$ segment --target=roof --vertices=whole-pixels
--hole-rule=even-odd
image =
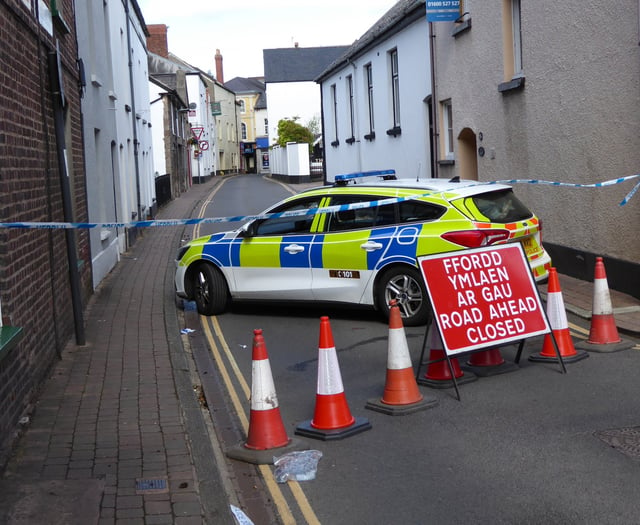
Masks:
[[[426,21],[425,0],[400,0],[379,19],[374,25],[332,62],[325,67],[323,71],[319,72],[313,80],[320,82],[335,71],[343,68],[346,64],[379,43],[384,41],[414,22],[422,18]]]
[[[237,94],[250,93],[264,93],[265,87],[263,80],[263,77],[236,77],[224,83],[224,87],[232,91]]]
[[[350,46],[329,46],[325,47],[315,47],[303,48],[299,47],[262,50],[265,75],[264,79],[265,83],[296,82],[314,81],[319,74],[347,50]]]

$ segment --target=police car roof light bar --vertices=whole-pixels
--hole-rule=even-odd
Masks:
[[[385,180],[396,180],[395,171],[396,170],[390,169],[387,170],[377,170],[362,172],[358,172],[347,174],[336,175],[335,180],[335,184],[347,184],[349,180],[354,180],[369,177],[381,177]]]

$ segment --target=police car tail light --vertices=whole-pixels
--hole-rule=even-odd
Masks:
[[[509,232],[504,230],[489,229],[491,230],[472,230],[449,232],[442,234],[442,238],[450,242],[469,248],[476,248],[494,244],[498,242],[507,240],[509,237]]]

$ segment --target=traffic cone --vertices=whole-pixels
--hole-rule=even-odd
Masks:
[[[556,268],[549,268],[549,274],[547,294],[547,315],[560,355],[564,363],[570,363],[589,357],[585,351],[577,351],[570,334],[565,308]],[[559,362],[551,334],[547,333],[544,338],[542,352],[529,356],[529,360],[535,362]]]
[[[261,329],[254,329],[252,360],[252,383],[250,421],[247,440],[245,443],[231,449],[226,453],[229,457],[256,464],[272,464],[274,455],[278,456],[290,450],[299,450],[301,447],[299,441],[290,439],[287,435],[281,416],[265,343]]]
[[[450,388],[454,386],[453,377],[455,377],[457,385],[468,383],[477,380],[477,376],[471,372],[464,373],[461,369],[459,365],[458,359],[454,357],[450,358],[451,366],[453,370],[453,376],[449,367],[441,338],[436,329],[432,326],[430,338],[430,351],[429,364],[426,372],[424,376],[418,378],[417,382],[422,385],[437,388]]]
[[[602,257],[596,257],[594,281],[594,293],[593,297],[591,322],[589,336],[586,341],[578,343],[576,346],[581,349],[602,352],[613,352],[631,348],[634,344],[630,341],[622,340],[619,335],[614,317],[613,311],[605,268]]]
[[[394,299],[390,304],[387,368],[385,388],[381,399],[372,399],[367,402],[366,408],[390,415],[404,415],[435,406],[438,402],[436,398],[425,398],[420,392],[415,378],[405,332],[397,303]]]
[[[370,429],[371,425],[367,419],[360,417],[354,417],[350,412],[345,395],[334,342],[328,316],[321,317],[319,345],[318,370],[316,402],[313,419],[299,424],[294,433],[308,437],[325,440],[337,440]]]
[[[515,371],[520,369],[516,363],[508,362],[503,358],[499,348],[492,348],[484,351],[479,351],[472,353],[464,368],[470,370],[479,377],[486,377]]]

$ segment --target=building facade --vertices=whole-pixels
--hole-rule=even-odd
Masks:
[[[3,85],[0,91],[0,221],[4,223],[19,222],[87,222],[89,218],[82,143],[80,97],[83,80],[78,67],[74,1],[60,0],[50,7],[44,2],[22,1],[0,2],[0,69],[3,73]],[[4,229],[0,230],[0,408],[0,468],[4,465],[20,427],[20,419],[27,415],[50,368],[75,333],[76,343],[84,345],[83,309],[92,291],[91,248],[87,230],[37,229]]]
[[[76,14],[78,33],[78,56],[82,63],[86,82],[82,99],[82,109],[89,220],[96,223],[130,222],[153,217],[157,208],[153,168],[153,152],[148,83],[149,79],[146,40],[148,35],[142,14],[135,0],[105,3],[98,0],[89,0],[78,4]],[[90,232],[94,287],[98,285],[119,260],[120,255],[130,248],[138,233],[135,227],[121,228],[92,228]]]
[[[263,77],[236,77],[224,84],[225,88],[235,93],[238,128],[238,136],[240,152],[240,171],[246,173],[255,173],[263,170],[264,162],[262,157],[258,158],[258,139],[266,136],[265,130],[268,125],[267,116],[267,109]],[[264,147],[263,140],[260,147]]]
[[[458,176],[486,181],[518,179],[589,185],[636,174],[640,165],[640,92],[639,3],[629,0],[608,4],[605,10],[599,2],[571,0],[546,6],[513,0],[488,2],[465,0],[459,22],[433,23],[439,129],[438,160],[439,177]],[[623,207],[619,205],[636,182],[593,189],[532,184],[515,184],[515,192],[544,220],[543,241],[559,271],[586,280],[592,280],[595,256],[604,257],[610,287],[640,296],[640,244],[637,240],[637,227],[640,222],[640,207],[636,197]]]
[[[430,144],[430,106],[431,82],[428,29],[424,4],[410,0],[400,0],[385,16],[317,77],[321,90],[325,173],[328,181],[332,181],[337,174],[387,169],[394,169],[400,178],[423,178],[432,176]]]

